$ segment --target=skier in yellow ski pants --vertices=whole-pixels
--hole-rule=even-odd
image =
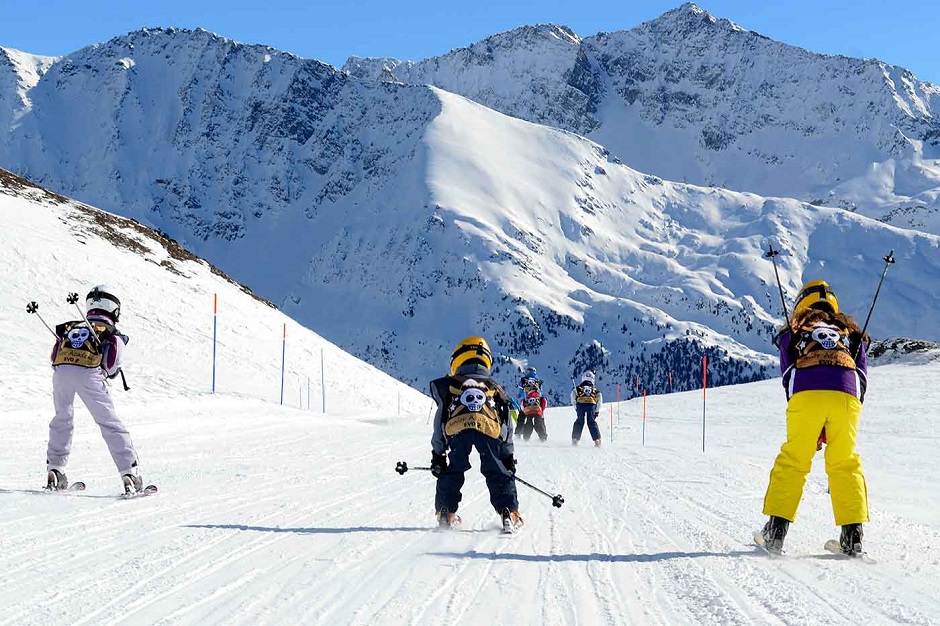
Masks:
[[[867,490],[859,455],[854,451],[867,379],[866,337],[853,319],[839,311],[837,298],[825,281],[813,281],[803,286],[791,318],[777,337],[783,382],[787,395],[787,439],[776,458],[764,500],[763,513],[770,517],[757,539],[770,552],[781,552],[790,523],[795,520],[807,477],[824,428],[826,444],[825,460],[835,524],[842,527],[840,547],[844,554],[854,556],[862,555],[862,524],[869,520]]]
[[[859,455],[854,451],[862,405],[858,398],[839,391],[810,390],[795,394],[789,401],[787,409],[787,440],[782,446],[771,473],[770,482],[764,501],[763,514],[794,521],[802,497],[806,476],[810,471],[820,431],[825,427],[826,433],[825,463],[829,481],[830,494],[836,525],[841,526],[869,521],[867,490]]]

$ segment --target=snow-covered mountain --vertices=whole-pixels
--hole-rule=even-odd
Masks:
[[[28,93],[36,84],[41,76],[54,62],[56,58],[28,54],[12,49],[0,47],[0,129],[11,129],[16,126],[20,117],[27,113],[31,107]],[[5,130],[0,135],[0,153],[5,151],[4,145],[10,138],[10,133]]]
[[[654,392],[699,385],[701,354],[708,351],[712,383],[748,380],[774,373],[769,339],[781,314],[772,264],[760,257],[770,242],[783,249],[780,273],[790,302],[803,281],[823,275],[834,284],[847,311],[864,317],[887,251],[894,248],[899,261],[885,285],[870,330],[878,337],[940,338],[940,237],[896,228],[844,211],[814,207],[801,202],[667,182],[627,167],[602,146],[571,133],[517,119],[437,88],[358,79],[326,65],[262,47],[241,45],[204,31],[161,29],[136,32],[64,57],[48,68],[28,94],[31,108],[20,116],[0,163],[54,190],[95,204],[163,231],[341,347],[419,388],[445,368],[454,342],[468,333],[488,336],[500,356],[499,373],[508,384],[522,364],[538,366],[556,401],[566,396],[570,378],[586,367],[598,368],[607,385],[637,381]]]
[[[826,206],[840,206],[892,224],[940,234],[940,87],[917,80],[908,70],[878,61],[818,54],[770,39],[712,15],[690,3],[632,29],[582,38],[562,25],[528,26],[492,36],[466,48],[418,62],[351,57],[343,67],[353,76],[415,84],[432,84],[516,117],[569,130],[596,140],[631,167],[666,179],[774,196],[792,197]]]

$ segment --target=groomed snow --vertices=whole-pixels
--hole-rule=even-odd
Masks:
[[[570,446],[571,409],[548,411],[549,443],[519,442],[519,476],[567,501],[557,510],[544,495],[519,487],[526,528],[516,537],[501,537],[477,469],[469,471],[462,508],[464,527],[454,534],[433,532],[433,481],[426,472],[394,473],[396,460],[425,466],[429,458],[428,399],[348,356],[193,262],[174,262],[181,275],[162,269],[159,250],[139,256],[76,229],[75,209],[10,197],[0,190],[0,372],[4,434],[0,451],[0,624],[890,624],[931,624],[940,616],[940,509],[937,504],[938,380],[940,364],[887,366],[873,370],[859,438],[873,513],[865,535],[875,565],[844,561],[821,550],[825,540],[835,536],[820,454],[788,543],[790,557],[771,560],[750,545],[771,464],[784,434],[784,399],[779,380],[708,390],[706,452],[701,451],[702,396],[700,391],[648,398],[645,442],[642,446],[641,401],[626,402],[602,414],[604,448]],[[136,439],[146,481],[159,483],[160,495],[130,502],[112,498],[121,486],[99,434],[84,409],[78,409],[70,475],[89,484],[83,495],[31,493],[43,483],[46,428],[52,414],[48,331],[24,309],[34,299],[50,324],[72,316],[62,300],[68,290],[83,293],[95,282],[109,283],[124,299],[124,331],[130,335],[127,370],[130,393],[113,386],[118,409]],[[211,294],[220,293],[220,371],[218,393],[210,395]],[[279,404],[280,330],[287,321],[289,384],[284,407]],[[319,349],[327,355],[327,415],[318,412]],[[307,410],[304,376],[314,377],[313,410]],[[600,374],[606,396],[616,395]]]

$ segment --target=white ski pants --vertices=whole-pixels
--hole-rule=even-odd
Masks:
[[[48,468],[63,470],[67,464],[71,449],[74,426],[74,395],[78,395],[98,425],[119,473],[129,473],[138,459],[129,433],[115,412],[113,402],[102,370],[70,365],[60,365],[53,368],[53,396],[55,415],[50,423],[47,456]]]

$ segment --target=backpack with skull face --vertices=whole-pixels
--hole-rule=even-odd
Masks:
[[[524,401],[522,410],[525,415],[543,416],[542,398],[538,391],[530,391],[527,395]]]
[[[91,327],[83,320],[67,322],[56,326],[56,334],[58,338],[58,347],[53,362],[53,366],[66,364],[90,368],[96,368],[100,366],[102,361],[102,352],[100,343],[94,339],[96,335],[101,341],[114,331],[114,327],[102,322],[91,322]]]
[[[822,365],[836,366],[854,369],[856,365],[853,355],[849,331],[834,324],[820,321],[800,326],[795,335],[794,348],[796,352],[795,366],[800,369]]]
[[[583,380],[579,385],[575,387],[575,401],[579,404],[597,404],[598,400],[598,390],[590,380]]]
[[[533,391],[540,393],[542,382],[542,380],[533,375],[525,375],[520,380],[520,387],[526,396]]]
[[[495,438],[500,438],[502,422],[500,406],[506,406],[508,399],[495,382],[491,385],[488,380],[479,380],[454,376],[448,379],[447,394],[449,399],[444,414],[444,431],[446,435],[451,436],[468,429],[473,429]]]

